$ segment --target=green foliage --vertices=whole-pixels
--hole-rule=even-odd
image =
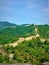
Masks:
[[[4,44],[11,43],[18,40],[18,38],[23,37],[27,37],[33,35],[35,35],[34,26],[34,25],[27,26],[23,25],[19,25],[19,26],[8,28],[6,28],[1,31],[0,32],[0,44]]]
[[[38,32],[41,38],[47,38],[45,39],[49,38],[49,25],[45,24],[47,25],[39,25],[37,26]]]
[[[3,46],[3,49],[9,54],[10,53],[14,53],[15,51],[14,47],[12,46],[6,45],[8,46]]]
[[[16,41],[21,37],[26,37],[30,36],[35,35],[35,31],[34,26],[33,24],[28,26],[24,25],[19,25],[15,27],[9,27],[11,28],[8,27],[0,31],[0,44],[1,44],[14,43],[12,42]],[[45,39],[49,38],[49,25],[38,25],[36,26],[38,30],[38,32],[41,38],[47,38]]]
[[[3,56],[0,52],[0,63],[8,63],[9,61],[9,56],[7,55]]]
[[[15,47],[11,46],[7,45],[9,46],[3,46],[3,49],[6,51],[7,55],[3,56],[0,52],[0,63],[32,63],[34,65],[39,65],[40,63],[49,61],[49,42],[48,41],[42,42],[41,43],[39,36],[38,38],[27,41],[25,41],[19,44]],[[16,28],[6,28],[1,31],[0,32],[0,44],[4,44],[7,43],[5,44],[13,42],[17,40],[18,40],[18,38],[22,37],[26,37],[30,36],[35,35],[34,26],[34,25],[27,26],[25,25],[19,25],[21,26],[16,26]],[[38,25],[37,28],[38,28],[38,32],[41,38],[47,38],[45,39],[49,38],[49,25]],[[14,59],[10,61],[9,58],[9,54],[14,54],[13,58]]]
[[[10,46],[4,47],[4,49],[8,54],[11,53],[11,54],[14,54],[14,56],[13,56],[13,62],[15,60],[17,63],[32,63],[33,65],[39,65],[40,63],[49,61],[49,42],[46,41],[45,42],[41,42],[39,38],[36,39],[33,39],[28,41],[25,41],[19,44],[18,44],[18,46],[15,47],[10,47]],[[12,51],[14,50],[14,53]],[[11,51],[9,52],[9,50]],[[5,49],[5,48],[7,48]],[[8,50],[7,50],[8,49]],[[9,53],[8,52],[9,52]]]

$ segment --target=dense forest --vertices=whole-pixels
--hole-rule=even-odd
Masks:
[[[30,36],[35,35],[34,26],[33,24],[29,26],[25,25],[19,25],[15,27],[10,27],[9,29],[9,27],[1,30],[0,33],[0,44],[4,44],[11,43],[18,40],[18,38],[22,37],[26,37]]]
[[[34,24],[30,24],[16,25],[11,23],[4,21],[6,22],[1,22],[0,20],[0,44],[4,44],[11,43],[18,40],[20,37],[25,37],[23,38],[30,36],[35,36],[35,28]],[[36,25],[36,27],[38,31],[37,31],[40,36],[40,38],[47,38],[45,39],[49,38],[49,25],[45,24],[46,25]]]
[[[49,38],[49,25],[45,24],[46,25],[38,25],[37,27],[38,31],[38,35],[39,34],[41,38],[47,38],[45,39]]]
[[[7,45],[9,46],[3,46],[3,48],[6,52],[7,54],[4,56],[2,56],[1,52],[0,55],[0,63],[27,63],[35,65],[39,65],[40,63],[49,61],[49,42],[48,41],[42,42],[41,42],[39,38],[35,38],[37,39],[28,40],[30,41],[25,41],[19,44],[15,47],[11,46]],[[10,60],[10,59],[9,55],[12,54],[13,54],[13,59]]]
[[[33,24],[29,25],[30,24],[26,24],[22,25],[16,25],[15,27],[9,27],[8,25],[8,27],[1,30],[0,31],[0,44],[2,44],[13,43],[13,42],[18,40],[20,37],[25,37],[23,38],[30,36],[35,36],[35,28]],[[45,24],[47,25],[36,25],[36,27],[38,31],[37,31],[41,39],[42,38],[49,39],[49,25]],[[12,26],[14,24],[10,25]]]

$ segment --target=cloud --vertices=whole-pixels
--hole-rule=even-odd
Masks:
[[[17,18],[16,17],[8,16],[4,16],[0,17],[0,19],[3,21],[9,21],[9,20],[14,22],[14,20],[15,22]]]

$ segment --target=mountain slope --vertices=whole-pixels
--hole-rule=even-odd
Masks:
[[[49,38],[49,25],[45,24],[46,25],[38,25],[37,27],[38,31],[38,35],[39,34],[41,38],[47,38],[45,39]]]
[[[15,24],[13,24],[6,21],[0,21],[0,29],[6,28],[9,27],[13,27],[17,25]]]
[[[34,26],[34,25],[27,26],[23,25],[19,25],[15,27],[6,28],[1,30],[0,33],[0,44],[10,43],[18,40],[18,38],[22,37],[26,37],[30,36],[35,35]]]
[[[35,27],[34,24],[23,24],[23,25],[15,25],[15,24],[11,24],[12,23],[4,22],[4,24],[2,24],[3,22],[0,22],[1,23],[0,25],[1,25],[1,27],[3,27],[3,28],[1,28],[2,30],[0,30],[0,44],[5,44],[5,43],[12,43],[18,40],[20,37],[23,37],[25,38],[30,36],[36,36]],[[36,25],[36,28],[37,28],[36,30],[37,30],[37,32],[39,35],[40,38],[44,38],[44,39],[46,38],[46,39],[49,39],[49,25]],[[6,27],[6,26],[8,26]],[[13,26],[15,26],[13,27]],[[1,24],[2,24],[2,25]],[[4,29],[3,28],[4,28]]]

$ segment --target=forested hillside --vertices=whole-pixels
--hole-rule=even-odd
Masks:
[[[49,25],[39,25],[29,24],[17,25],[8,23],[4,23],[4,24],[1,25],[0,23],[0,51],[1,49],[0,54],[0,63],[27,63],[35,65],[39,65],[40,63],[49,61],[49,42],[47,41],[41,42],[42,37],[44,39],[49,39]],[[22,37],[22,38],[26,39],[24,38],[30,37],[33,36],[35,37],[29,40],[24,40],[24,41],[20,43],[18,41],[18,45],[14,47],[12,46],[10,46],[10,43],[13,44],[11,43],[15,44],[13,42],[17,41],[18,39]],[[6,45],[7,43],[8,45]],[[2,44],[2,48],[1,46]],[[5,28],[2,28],[3,27]]]
[[[19,25],[15,27],[6,28],[0,31],[0,44],[12,43],[13,42],[18,40],[18,38],[22,37],[26,37],[30,36],[35,35],[34,26],[33,24],[29,26],[25,25]]]
[[[49,42],[45,41],[46,42],[41,42],[39,38],[35,38],[37,39],[28,40],[30,41],[25,41],[20,44],[19,43],[16,47],[8,46],[3,46],[3,48],[6,52],[8,54],[4,56],[3,57],[1,53],[0,56],[0,63],[27,63],[35,65],[38,65],[43,62],[48,62],[49,60]],[[10,55],[11,55],[11,56],[10,57]],[[12,57],[12,55],[13,55],[13,56]]]
[[[38,35],[39,34],[41,38],[47,38],[45,39],[49,38],[49,25],[45,24],[47,25],[38,25],[37,27],[38,31]]]
[[[6,21],[0,21],[0,30],[1,30],[5,28],[11,27],[15,27],[16,25],[17,24],[10,23]]]
[[[0,22],[0,44],[3,44],[12,43],[16,41],[21,37],[25,37],[23,38],[31,36],[35,36],[36,32],[35,33],[35,28],[34,24],[28,24],[18,25],[12,24],[8,22]],[[39,33],[40,38],[49,39],[49,25],[36,25],[37,31],[38,35]]]

